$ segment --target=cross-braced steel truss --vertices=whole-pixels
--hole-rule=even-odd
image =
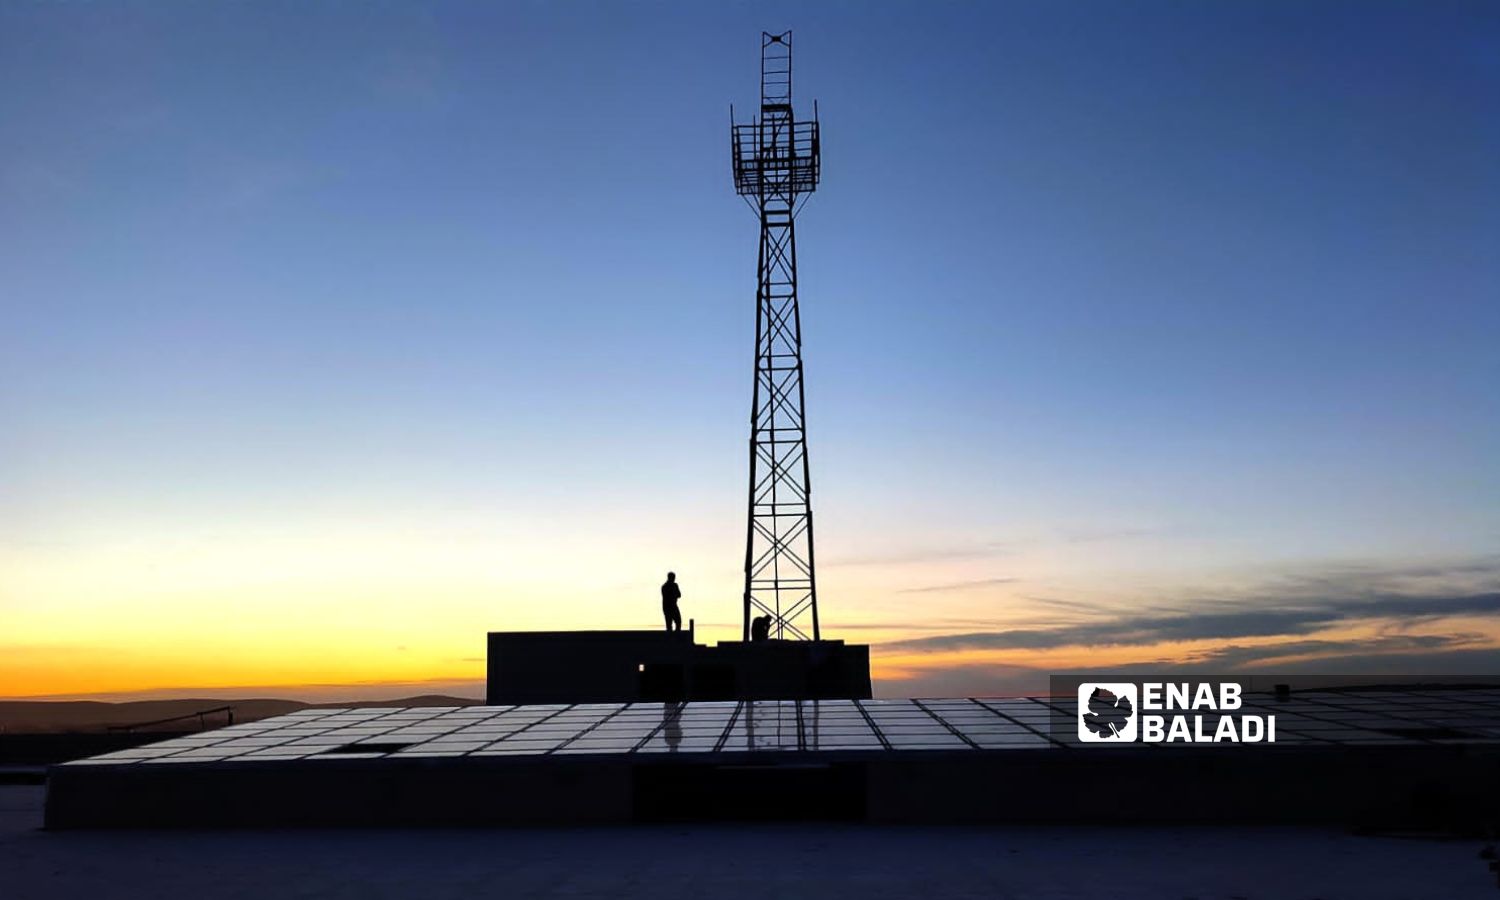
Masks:
[[[762,35],[760,114],[748,124],[732,124],[732,155],[736,191],[757,211],[760,224],[755,371],[751,421],[748,514],[744,594],[744,639],[750,640],[752,618],[771,615],[771,638],[819,639],[808,458],[807,453],[794,219],[801,201],[816,188],[820,175],[818,120],[795,122],[791,101],[791,32]]]

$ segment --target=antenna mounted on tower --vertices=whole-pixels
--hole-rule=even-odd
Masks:
[[[734,123],[731,107],[732,168],[736,191],[757,212],[760,225],[755,372],[751,419],[747,541],[744,576],[744,640],[750,640],[752,618],[770,616],[770,637],[820,640],[813,546],[813,528],[805,422],[801,328],[798,301],[794,223],[801,199],[815,190],[820,180],[820,139],[818,119],[796,121],[792,104],[792,34],[762,33],[760,103],[757,115],[748,123]]]

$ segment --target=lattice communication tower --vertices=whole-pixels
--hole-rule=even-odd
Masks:
[[[816,189],[820,176],[820,138],[815,103],[812,121],[796,121],[792,105],[792,34],[762,34],[760,113],[748,123],[736,123],[731,106],[732,161],[735,190],[757,212],[760,225],[755,366],[751,421],[747,541],[744,590],[744,639],[749,641],[752,618],[771,615],[770,637],[820,640],[813,546],[813,528],[805,422],[802,347],[797,288],[797,267],[794,221],[802,203]]]

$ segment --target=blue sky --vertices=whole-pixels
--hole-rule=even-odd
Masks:
[[[0,11],[0,279],[0,555],[0,610],[23,645],[46,648],[79,620],[206,604],[240,610],[328,591],[327,623],[362,607],[374,582],[389,634],[411,629],[401,596],[432,595],[452,630],[532,623],[538,596],[563,621],[651,622],[651,588],[669,566],[684,574],[687,614],[736,627],[752,338],[755,221],[730,189],[727,106],[754,103],[759,30],[795,28],[795,99],[824,123],[824,183],[800,220],[799,255],[825,624],[873,627],[1004,621],[1041,597],[1076,597],[1110,609],[1263,587],[1306,567],[1473,565],[1500,546],[1500,13],[1483,3],[682,4],[10,3]]]

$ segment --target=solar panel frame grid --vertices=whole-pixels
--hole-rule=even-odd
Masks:
[[[74,761],[63,765],[176,765],[340,760],[627,755],[654,758],[667,754],[952,752],[965,753],[1068,748],[1079,745],[1070,727],[1057,727],[1076,717],[1076,697],[995,699],[979,698],[569,704],[513,706],[306,709]],[[1245,712],[1276,715],[1278,746],[1500,744],[1500,689],[1466,690],[1312,691],[1282,701],[1269,694],[1244,694]],[[1218,721],[1215,713],[1205,713],[1206,729]]]

